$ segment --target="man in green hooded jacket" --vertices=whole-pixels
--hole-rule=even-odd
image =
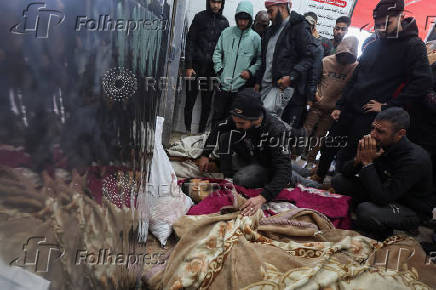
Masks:
[[[236,12],[235,17],[237,25],[226,29],[222,32],[217,44],[213,55],[214,69],[218,76],[220,83],[220,87],[215,97],[213,118],[212,123],[214,127],[222,120],[229,116],[229,112],[232,102],[240,90],[244,88],[250,78],[254,78],[256,71],[260,68],[261,62],[261,38],[255,31],[251,29],[253,18],[253,4],[249,1],[241,1],[238,6]]]

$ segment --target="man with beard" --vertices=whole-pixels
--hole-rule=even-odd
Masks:
[[[229,26],[228,20],[221,14],[224,8],[225,0],[206,0],[206,10],[200,12],[196,14],[189,29],[187,37],[185,57],[186,75],[189,81],[186,87],[186,102],[184,110],[184,115],[186,130],[191,133],[192,113],[199,91],[199,79],[206,78],[216,77],[213,68],[212,56],[217,42],[222,31]],[[201,95],[201,105],[202,103],[199,131],[201,134],[205,131],[210,112],[213,89],[209,87],[200,91]],[[195,81],[191,82],[191,77],[195,77]]]
[[[335,54],[337,46],[339,45],[344,37],[348,31],[348,29],[351,24],[351,20],[349,17],[345,16],[341,16],[336,20],[336,24],[333,30],[333,32],[334,38],[329,40],[330,41],[324,41],[322,42],[326,56]]]
[[[296,90],[301,94],[305,94],[306,86],[307,72],[312,67],[314,55],[313,51],[316,46],[312,37],[310,27],[304,16],[290,10],[291,2],[288,0],[269,0],[265,2],[269,18],[272,20],[272,25],[267,30],[262,40],[262,64],[260,69],[256,74],[256,82],[255,89],[261,92],[262,101],[267,110],[279,116],[282,114],[284,109]]]
[[[365,135],[359,142],[356,157],[345,165],[343,173],[335,176],[332,181],[332,185],[337,193],[350,195],[357,206],[357,225],[361,228],[377,234],[381,239],[392,233],[392,229],[407,230],[416,230],[421,220],[431,219],[433,207],[436,207],[436,197],[432,192],[432,165],[429,155],[424,149],[410,141],[406,136],[410,121],[408,113],[403,108],[395,107],[383,111],[377,114],[372,126],[370,135]]]
[[[390,107],[399,106],[404,107],[413,102],[419,102],[424,99],[432,84],[432,77],[424,43],[418,36],[418,29],[414,18],[403,19],[404,0],[380,0],[373,13],[377,39],[367,45],[365,52],[359,59],[359,63],[336,105],[336,109],[332,113],[331,117],[337,121],[330,131],[329,138],[335,139],[339,136],[347,136],[347,144],[340,146],[323,146],[321,150],[321,157],[316,174],[313,178],[321,183],[324,178],[336,153],[336,170],[340,172],[345,162],[352,159],[356,151],[358,140],[369,132],[369,128],[377,113]]]
[[[209,157],[217,143],[218,145],[216,152],[220,163],[220,169],[226,178],[233,178],[234,183],[240,185],[247,185],[247,179],[254,180],[250,188],[263,188],[262,193],[258,196],[249,199],[243,207],[242,215],[252,215],[267,201],[271,201],[290,183],[292,172],[290,155],[283,147],[278,145],[277,140],[282,140],[282,134],[286,132],[285,122],[267,112],[260,101],[259,94],[252,89],[244,89],[238,95],[231,107],[231,116],[219,124],[211,133],[205,144],[203,152],[199,162],[200,171],[206,171],[209,163]],[[250,176],[243,173],[250,172]],[[235,152],[235,160],[233,157]]]
[[[218,124],[218,122],[226,118],[229,114],[230,107],[238,92],[244,88],[259,68],[261,61],[261,39],[259,35],[251,29],[253,18],[253,4],[249,1],[241,1],[238,5],[235,15],[236,26],[229,27],[223,31],[218,41],[212,58],[214,63],[214,69],[219,78],[220,85],[217,91],[214,103],[214,113],[212,119],[212,128]]]

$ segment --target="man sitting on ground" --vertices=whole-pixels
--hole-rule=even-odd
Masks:
[[[205,145],[199,164],[201,172],[208,168],[209,157],[218,142],[217,154],[219,159],[221,171],[226,178],[233,178],[233,183],[249,188],[264,188],[259,196],[250,198],[242,208],[242,215],[253,215],[265,202],[273,200],[282,190],[297,182],[307,186],[312,186],[301,180],[295,180],[299,174],[293,173],[287,139],[295,132],[280,119],[266,111],[260,100],[260,94],[251,89],[245,89],[239,93],[232,106],[231,115],[212,130]]]
[[[432,192],[432,166],[430,158],[427,152],[419,146],[411,142],[406,136],[410,121],[408,113],[399,107],[393,107],[378,113],[372,125],[371,133],[359,141],[356,158],[345,165],[342,174],[337,174],[332,181],[332,185],[337,193],[351,195],[355,204],[357,204],[357,226],[376,234],[381,239],[392,233],[392,229],[405,230],[416,230],[421,220],[431,218],[431,213],[436,204],[436,199]]]

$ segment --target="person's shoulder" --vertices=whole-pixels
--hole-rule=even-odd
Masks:
[[[326,56],[325,56],[322,61],[322,62],[326,64],[329,63],[335,63],[336,61],[336,55],[334,54]]]
[[[403,148],[403,154],[401,154],[403,162],[407,162],[409,166],[418,168],[422,168],[422,169],[431,164],[431,159],[429,154],[424,148],[419,145],[415,143],[414,143],[407,138],[407,146],[405,151]]]
[[[413,37],[408,38],[407,43],[411,50],[412,49],[420,49],[423,51],[427,52],[427,49],[425,44],[422,40],[422,39],[416,36],[415,38],[415,36]]]
[[[210,16],[209,15],[209,14],[207,10],[205,10],[198,12],[194,17],[194,19],[202,19]]]
[[[290,17],[289,21],[294,24],[301,23],[308,23],[303,15],[300,14],[294,11],[291,11],[290,16]]]
[[[266,128],[270,136],[279,136],[288,131],[286,124],[279,118],[278,117],[267,112],[266,115],[267,120],[268,120]]]
[[[231,26],[226,28],[220,33],[224,36],[228,36],[226,35],[232,34],[235,27],[233,26]]]
[[[260,42],[261,40],[261,38],[259,34],[251,28],[249,28],[250,37],[256,41]]]

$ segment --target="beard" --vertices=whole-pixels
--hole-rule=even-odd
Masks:
[[[342,41],[343,37],[342,35],[334,35],[334,39],[336,43],[340,43]]]
[[[272,22],[271,28],[272,30],[274,36],[278,31],[280,28],[282,24],[284,19],[283,20],[283,16],[280,11],[280,9],[277,13],[277,14],[275,18]]]

